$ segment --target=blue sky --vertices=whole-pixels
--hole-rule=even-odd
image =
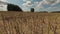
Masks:
[[[33,7],[34,8],[36,12],[45,11],[50,11],[48,12],[53,11],[60,11],[60,0],[53,0],[55,2],[52,2],[52,0],[50,1],[51,0],[8,0],[9,3],[15,4],[22,8],[23,11],[31,11],[29,10]]]

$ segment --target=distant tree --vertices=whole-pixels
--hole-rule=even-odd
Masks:
[[[60,13],[60,11],[53,11],[50,13]]]
[[[31,8],[31,12],[34,12],[34,8]]]

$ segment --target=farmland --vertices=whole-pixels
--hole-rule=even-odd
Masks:
[[[0,34],[60,34],[60,13],[45,13],[31,12],[0,12]]]

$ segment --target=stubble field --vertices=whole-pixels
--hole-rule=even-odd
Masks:
[[[0,34],[60,34],[60,13],[37,13],[39,12],[35,13],[34,11],[34,13],[32,12],[28,13],[30,12],[24,12],[26,13],[22,12],[24,13],[20,12],[0,12]]]

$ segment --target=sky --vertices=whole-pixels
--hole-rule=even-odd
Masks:
[[[23,11],[30,11],[31,8],[34,8],[35,10],[35,12],[46,11],[50,11],[48,12],[55,11],[60,11],[60,0],[8,0],[8,3],[16,4],[17,5],[21,8],[22,8]]]

